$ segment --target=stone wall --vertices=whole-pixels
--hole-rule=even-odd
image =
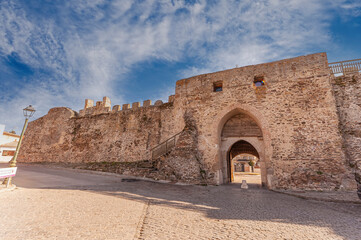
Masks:
[[[355,177],[359,185],[360,192],[361,190],[361,74],[359,73],[332,78],[332,83],[336,101],[340,123],[340,128],[344,141],[344,146],[349,167],[355,170]]]
[[[51,109],[47,115],[29,124],[20,157],[21,161],[38,161],[93,162],[107,161],[131,162],[151,159],[151,148],[177,133],[182,132],[174,150],[170,153],[152,161],[161,161],[157,170],[171,173],[169,177],[186,182],[220,184],[227,182],[229,178],[228,152],[232,145],[241,140],[249,142],[257,151],[260,159],[262,183],[270,188],[305,189],[351,189],[355,187],[354,177],[344,153],[342,135],[339,130],[339,122],[326,54],[321,53],[274,62],[250,66],[201,75],[177,81],[175,95],[170,97],[170,102],[163,104],[159,102],[153,106],[146,100],[141,108],[140,103],[124,104],[121,110],[119,105],[115,105],[111,111],[110,99],[105,98],[94,106],[92,100],[87,100],[84,109],[78,113],[66,108]],[[247,122],[250,129],[246,131],[230,121],[226,127],[227,134],[222,136],[222,130],[227,121],[240,115]],[[260,87],[257,81],[263,81]],[[247,135],[247,131],[256,133]]]
[[[173,103],[171,102],[155,106],[140,107],[118,111],[109,111],[100,113],[95,111],[88,114],[80,115],[68,108],[54,108],[50,110],[48,114],[30,123],[29,124],[19,158],[19,161],[33,162],[94,162],[111,161],[116,162],[121,161],[126,162],[130,162],[149,159],[150,149],[165,138],[174,133],[173,119]]]
[[[187,109],[193,109],[199,134],[199,151],[203,157],[204,165],[211,171],[216,173],[216,182],[223,183],[227,181],[227,152],[233,143],[242,139],[250,142],[255,140],[240,135],[232,140],[220,138],[223,126],[228,119],[240,113],[245,113],[254,119],[262,130],[263,138],[259,146],[263,183],[270,188],[323,189],[353,188],[352,175],[346,165],[346,161],[342,146],[342,138],[338,129],[339,122],[336,110],[336,106],[330,82],[330,74],[325,53],[321,53],[264,64],[232,69],[215,73],[202,75],[178,81],[176,85],[175,104],[175,111],[183,111]],[[265,86],[259,87],[254,87],[254,78],[262,75],[265,81]],[[213,92],[214,84],[223,83],[223,91]]]

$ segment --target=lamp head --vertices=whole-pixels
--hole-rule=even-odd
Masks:
[[[29,106],[23,109],[23,113],[26,119],[30,118],[31,117],[32,117],[36,110],[35,111],[34,107],[31,106],[33,105],[29,105]]]

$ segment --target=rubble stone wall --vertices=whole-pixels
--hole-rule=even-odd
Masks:
[[[355,171],[355,177],[359,185],[360,190],[361,192],[361,73],[355,73],[344,76],[332,78],[332,84],[336,100],[340,123],[340,128],[344,141],[344,147],[349,167]]]
[[[161,141],[166,137],[173,134],[176,128],[172,124],[172,117],[173,103],[167,103],[160,106],[152,106],[113,112],[80,116],[75,112],[68,108],[54,108],[50,110],[48,114],[30,123],[29,124],[19,158],[19,161],[33,162],[99,162],[108,161],[117,162],[121,161],[126,162],[130,162],[149,159],[150,149]]]
[[[110,100],[105,98],[94,106],[92,101],[87,101],[84,109],[78,113],[66,108],[57,108],[50,110],[49,114],[29,124],[20,157],[21,161],[71,161],[75,162],[98,161],[138,161],[150,159],[150,149],[176,133],[182,132],[174,151],[162,157],[163,168],[173,169],[177,180],[186,182],[220,184],[227,182],[229,178],[228,152],[234,143],[241,140],[250,142],[259,153],[262,179],[262,183],[270,188],[329,190],[334,189],[354,189],[356,184],[343,148],[343,136],[339,130],[339,117],[337,113],[335,96],[332,88],[326,53],[318,53],[264,64],[254,65],[201,75],[177,81],[175,95],[170,97],[169,103],[156,102],[154,106],[145,101],[142,108],[139,103],[124,104],[122,109],[116,104],[111,111]],[[235,133],[222,136],[222,130],[228,120],[240,114],[251,123],[249,131],[240,130],[238,125],[234,128]],[[258,130],[255,136],[247,136],[246,132]],[[257,86],[254,81],[261,81],[265,85]],[[187,121],[191,114],[191,126]]]

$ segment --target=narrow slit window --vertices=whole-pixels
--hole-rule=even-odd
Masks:
[[[214,83],[213,86],[213,91],[215,92],[219,92],[223,90],[222,87],[222,82],[216,82],[218,83]]]
[[[254,79],[254,86],[256,87],[260,87],[265,85],[265,81],[264,76],[255,76]]]

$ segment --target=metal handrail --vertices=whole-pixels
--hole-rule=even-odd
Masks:
[[[169,151],[175,147],[177,138],[181,133],[182,132],[179,132],[166,140],[162,142],[156,146],[150,149],[152,152],[152,159],[154,159],[155,151],[156,149],[160,149],[165,146],[165,150],[158,154],[158,157],[169,152]]]
[[[352,73],[359,72],[361,71],[361,59],[356,59],[354,60],[348,60],[344,61],[336,62],[329,63],[329,67],[332,73],[335,74],[340,74],[342,73],[343,75]]]

